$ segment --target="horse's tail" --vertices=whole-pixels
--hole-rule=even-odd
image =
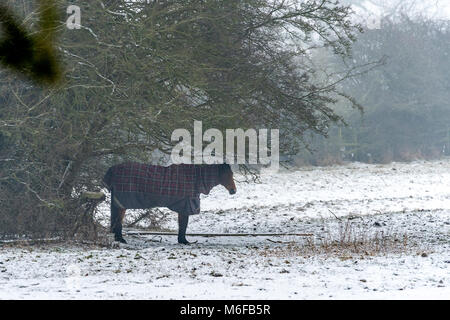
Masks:
[[[103,183],[108,190],[109,191],[111,192],[112,187],[111,183],[112,181],[113,171],[113,167],[110,167],[107,171],[103,178]]]

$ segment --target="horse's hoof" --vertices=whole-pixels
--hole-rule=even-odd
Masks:
[[[122,237],[115,237],[115,241],[125,244],[127,244],[127,241]]]
[[[190,242],[185,239],[178,239],[178,243],[181,244],[188,245],[197,243],[197,241],[191,242]]]

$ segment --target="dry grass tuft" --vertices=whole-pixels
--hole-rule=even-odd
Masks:
[[[328,257],[336,257],[345,260],[356,258],[360,258],[390,254],[403,254],[415,252],[417,246],[410,243],[407,234],[400,234],[393,232],[387,232],[383,230],[376,230],[375,228],[356,226],[349,221],[344,222],[340,222],[337,231],[333,232],[324,231],[324,236],[315,238],[313,237],[306,238],[303,243],[295,242],[291,242],[279,246],[264,249],[261,253],[264,256],[288,257],[297,256],[308,257],[320,255]]]

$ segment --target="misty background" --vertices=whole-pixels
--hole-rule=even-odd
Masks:
[[[327,138],[313,134],[306,138],[306,144],[313,152],[301,150],[294,159],[299,164],[327,165],[344,161],[359,161],[373,163],[387,163],[393,161],[410,161],[418,159],[435,159],[450,154],[450,55],[450,36],[449,31],[450,5],[448,1],[387,0],[383,1],[350,0],[344,2],[352,5],[358,19],[365,27],[364,33],[360,34],[352,50],[352,57],[342,61],[337,61],[325,52],[316,53],[314,58],[327,74],[338,72],[345,66],[357,66],[379,60],[379,65],[358,77],[346,80],[340,84],[345,92],[349,93],[362,106],[361,110],[350,108],[348,103],[339,103],[334,107],[337,113],[343,116],[347,125],[330,126]]]

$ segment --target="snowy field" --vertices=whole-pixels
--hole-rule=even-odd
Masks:
[[[191,218],[188,232],[259,232],[310,233],[312,237],[245,237],[187,238],[198,243],[190,246],[177,245],[175,237],[139,237],[128,235],[129,244],[112,249],[55,245],[44,247],[0,248],[0,299],[260,299],[450,299],[450,159],[432,162],[396,163],[385,165],[350,164],[345,166],[324,168],[303,168],[293,172],[263,173],[259,184],[238,183],[238,194],[231,196],[219,186],[209,196],[202,198],[202,214]],[[164,227],[176,230],[176,221],[174,213]]]

